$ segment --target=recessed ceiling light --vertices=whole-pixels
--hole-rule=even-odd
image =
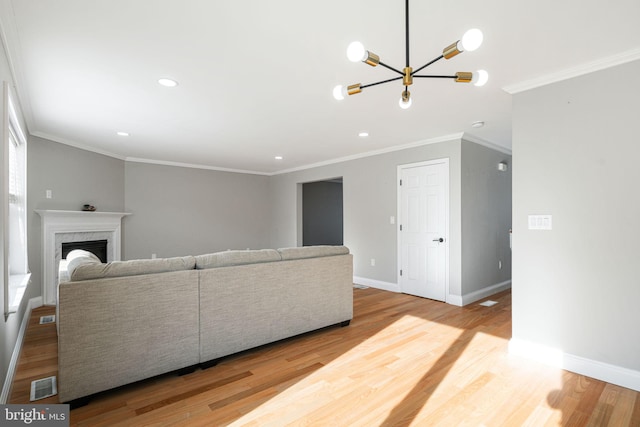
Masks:
[[[117,134],[119,136],[126,137],[130,136],[130,134],[126,132],[118,131]]]
[[[361,132],[357,135],[360,137],[368,137],[369,135],[369,133],[367,132]]]
[[[178,84],[178,82],[172,79],[166,78],[160,78],[158,81],[159,84],[166,87],[176,87]]]
[[[281,156],[275,156],[275,160],[283,160],[283,157]]]
[[[477,121],[473,123],[470,125],[474,128],[480,128],[484,126],[485,124],[485,122],[483,121]]]

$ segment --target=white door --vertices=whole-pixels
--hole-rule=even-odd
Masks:
[[[399,263],[400,269],[399,278],[401,292],[441,301],[446,301],[447,280],[448,228],[448,180],[449,170],[448,159],[399,167],[400,184],[399,189]]]

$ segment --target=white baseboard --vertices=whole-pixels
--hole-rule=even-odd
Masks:
[[[453,305],[460,306],[466,305],[474,302],[486,297],[510,288],[511,286],[511,280],[490,286],[463,296],[453,295],[449,294],[446,298],[446,303]],[[353,282],[355,283],[383,290],[399,293],[401,292],[400,286],[396,283],[385,282],[361,277],[353,276]]]
[[[511,279],[494,285],[489,286],[474,292],[462,296],[462,305],[467,305],[497,293],[511,288]]]
[[[446,303],[452,305],[461,307],[462,305],[463,307],[463,300],[462,296],[450,294],[446,296]]]
[[[22,320],[8,369],[0,396],[0,404],[6,404],[9,398],[9,394],[11,390],[12,383],[15,375],[20,354],[30,316],[33,309],[36,308],[41,307],[43,300],[41,296],[40,297],[36,297],[29,300],[24,314]]]
[[[637,391],[640,391],[640,371],[637,371],[565,353],[560,350],[534,343],[514,338],[509,341],[509,353],[579,374]]]
[[[353,276],[353,283],[363,285],[379,289],[393,292],[400,293],[400,288],[398,284],[394,283],[380,281],[372,279],[365,278]]]
[[[505,290],[511,288],[511,280],[509,280],[504,282],[489,286],[474,292],[462,296],[449,294],[446,299],[446,303],[457,306],[464,306],[472,303],[497,293]]]

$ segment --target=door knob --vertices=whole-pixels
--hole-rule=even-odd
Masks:
[[[444,239],[442,238],[438,238],[440,239],[433,239],[434,242],[440,242],[440,243],[444,242]]]

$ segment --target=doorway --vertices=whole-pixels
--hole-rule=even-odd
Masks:
[[[399,166],[398,171],[399,182],[398,197],[398,216],[400,220],[398,236],[398,247],[399,283],[401,292],[445,302],[448,291],[448,238],[449,232],[448,228],[449,208],[448,204],[449,186],[449,159],[431,161]]]
[[[343,245],[343,181],[341,177],[333,179],[302,184],[302,246],[321,245]]]

